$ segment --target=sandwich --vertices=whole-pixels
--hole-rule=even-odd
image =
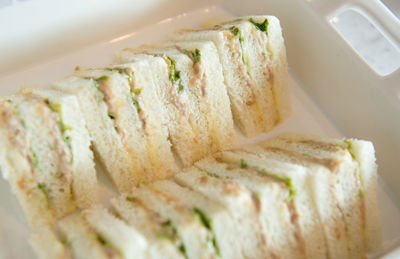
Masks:
[[[377,206],[377,167],[375,161],[374,147],[371,142],[354,139],[343,139],[325,138],[306,135],[292,134],[283,134],[275,138],[261,144],[262,147],[267,148],[281,147],[306,157],[307,163],[321,164],[329,169],[336,180],[335,182],[341,194],[338,205],[341,209],[346,223],[346,234],[349,241],[348,246],[350,257],[355,258],[365,251],[374,251],[381,247],[380,221]]]
[[[153,190],[160,193],[169,199],[173,199],[179,201],[179,204],[190,208],[191,212],[197,216],[200,223],[210,231],[209,242],[210,246],[214,247],[215,255],[216,258],[244,258],[242,239],[238,238],[244,233],[239,232],[237,225],[241,223],[237,221],[230,215],[230,211],[220,204],[207,198],[203,195],[188,188],[179,185],[173,181],[169,180],[164,180],[153,183],[148,187]]]
[[[236,230],[238,234],[234,236],[239,240],[243,257],[250,258],[274,258],[273,251],[268,250],[267,242],[261,221],[260,211],[257,209],[258,203],[253,194],[245,188],[236,182],[226,179],[222,179],[208,174],[202,171],[192,167],[179,174],[174,175],[174,179],[178,184],[196,192],[200,193],[210,200],[218,203],[227,209],[236,224]]]
[[[73,214],[63,219],[58,222],[56,230],[60,239],[70,247],[73,258],[145,258],[147,246],[147,241],[143,235],[135,229],[129,226],[123,221],[117,218],[104,208],[99,206],[88,209],[82,212]]]
[[[244,159],[240,165],[219,161],[217,153],[214,157],[209,157],[195,163],[195,167],[212,176],[225,179],[230,179],[238,182],[253,193],[253,198],[256,202],[262,218],[262,223],[268,246],[268,250],[283,258],[306,258],[304,243],[305,241],[299,219],[302,216],[298,210],[293,198],[296,194],[296,190],[291,183],[290,179],[262,173],[247,166]],[[296,166],[291,168],[287,165],[286,170],[296,170]],[[272,171],[284,169],[269,167]]]
[[[166,112],[163,108],[160,98],[160,92],[156,82],[160,72],[165,66],[161,58],[145,58],[129,64],[114,66],[101,69],[83,69],[78,71],[72,76],[54,85],[55,88],[68,92],[77,96],[82,111],[87,123],[88,130],[92,137],[95,151],[114,183],[121,192],[127,191],[136,185],[167,177],[176,172],[178,168],[172,151],[168,133]]]
[[[229,99],[227,95],[226,88],[223,81],[223,77],[218,55],[214,45],[210,42],[170,42],[155,46],[143,46],[138,49],[126,49],[118,53],[117,61],[121,63],[128,62],[136,57],[136,54],[140,53],[149,55],[162,56],[169,65],[169,69],[174,69],[179,78],[177,82],[171,81],[171,87],[177,83],[184,87],[178,94],[180,95],[168,97],[174,99],[179,98],[180,108],[185,108],[182,112],[177,114],[179,119],[179,115],[186,112],[186,118],[182,118],[183,122],[177,124],[171,123],[172,140],[176,139],[178,154],[182,154],[184,165],[190,164],[202,157],[208,152],[210,152],[232,148],[236,146],[236,136],[234,131]],[[194,143],[190,143],[190,139],[186,142],[179,140],[181,130],[175,128],[182,127],[187,121],[194,132],[196,140]],[[178,147],[184,144],[187,149]],[[191,148],[187,145],[198,145]],[[174,132],[178,132],[178,136],[174,136]],[[175,63],[173,67],[170,64]],[[188,153],[188,150],[194,150]]]
[[[39,230],[34,234],[31,237],[29,241],[30,244],[38,258],[43,259],[73,259],[72,254],[70,249],[50,227],[44,227]]]
[[[214,28],[193,30],[189,29],[180,31],[172,36],[172,40],[183,41],[209,40],[214,43],[218,51],[231,104],[233,118],[236,124],[246,136],[253,136],[270,130],[276,125],[286,119],[291,111],[287,87],[287,69],[285,49],[278,19],[272,16],[258,16],[254,17],[244,17],[234,21],[215,26]]]
[[[213,242],[213,235],[209,228],[204,223],[197,213],[193,213],[192,206],[188,206],[181,202],[181,199],[176,199],[172,197],[166,196],[147,187],[148,186],[143,186],[134,190],[125,198],[136,203],[138,202],[150,210],[160,215],[163,219],[162,223],[163,227],[163,233],[175,243],[183,257],[196,259],[201,258],[216,258],[218,251]]]
[[[162,92],[162,100],[168,116],[168,127],[173,147],[184,166],[189,166],[194,162],[205,156],[209,150],[211,144],[206,122],[204,115],[200,112],[197,98],[191,89],[190,81],[192,73],[192,59],[187,55],[174,48],[161,49],[143,48],[141,49],[134,49],[126,50],[122,55],[124,58],[123,62],[131,62],[143,55],[153,57],[161,57],[164,61],[164,66],[160,74],[156,83]]]
[[[123,194],[118,197],[111,199],[111,205],[114,213],[129,225],[141,232],[145,236],[148,241],[148,245],[147,252],[148,258],[181,258],[183,259],[185,255],[182,248],[183,244],[177,235],[176,229],[173,227],[171,222],[161,216],[161,215],[145,206],[140,199],[128,194]]]
[[[87,208],[97,201],[97,183],[93,160],[93,155],[90,149],[90,139],[76,99],[73,95],[66,95],[56,91],[33,89],[25,89],[19,94],[1,99],[0,107],[0,136],[3,147],[0,152],[0,165],[3,176],[10,183],[12,190],[16,195],[26,215],[29,224],[34,231],[53,225],[57,219],[61,218],[79,208]]]
[[[346,253],[347,249],[344,236],[344,222],[340,222],[341,218],[335,214],[335,207],[332,201],[330,183],[328,179],[328,172],[314,168],[308,168],[290,163],[289,161],[281,160],[278,153],[270,152],[260,157],[259,152],[253,150],[254,154],[250,154],[242,151],[224,152],[218,154],[217,159],[229,164],[233,167],[245,167],[249,170],[253,170],[262,175],[273,177],[280,179],[287,183],[292,190],[291,195],[299,215],[298,220],[299,232],[303,237],[304,242],[303,247],[306,258],[325,258],[327,255],[328,243],[324,231],[324,227],[329,228],[321,223],[321,216],[325,215],[329,215],[342,237],[340,240],[344,244],[337,250],[335,255],[342,253]],[[246,151],[251,149],[249,146]],[[321,208],[324,204],[324,210]]]

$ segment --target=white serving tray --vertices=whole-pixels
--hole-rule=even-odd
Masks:
[[[388,122],[384,113],[381,121],[377,120],[379,113],[371,115],[371,123],[383,123],[375,130],[362,129],[366,120],[350,114],[362,114],[358,110],[372,100],[359,99],[350,104],[343,96],[342,87],[353,84],[355,89],[362,83],[364,87],[360,95],[364,98],[371,94],[375,95],[382,113],[389,110],[392,119],[400,114],[395,98],[384,101],[390,91],[396,92],[396,82],[399,83],[399,70],[384,78],[377,76],[329,26],[329,16],[338,5],[325,6],[299,1],[285,1],[279,2],[250,0],[243,4],[238,1],[203,2],[199,3],[188,1],[150,1],[144,6],[138,1],[129,2],[120,0],[114,2],[113,9],[109,12],[108,23],[104,23],[105,7],[110,8],[108,1],[103,1],[81,4],[86,8],[97,6],[96,11],[104,16],[92,15],[88,17],[88,12],[81,11],[74,15],[78,0],[61,4],[61,8],[56,8],[50,1],[30,0],[37,3],[28,3],[32,9],[38,10],[48,4],[47,15],[38,22],[33,19],[29,31],[29,37],[23,35],[28,32],[15,27],[16,31],[8,32],[15,39],[26,40],[44,26],[53,32],[45,37],[46,42],[32,38],[32,46],[25,50],[19,45],[12,46],[12,42],[0,41],[0,55],[4,55],[0,62],[0,96],[16,92],[20,86],[46,87],[52,82],[70,74],[77,65],[91,67],[104,66],[113,62],[113,54],[124,47],[132,47],[166,38],[172,31],[184,27],[196,27],[204,23],[211,23],[231,17],[252,14],[272,14],[281,19],[288,52],[290,71],[289,85],[291,92],[294,113],[290,119],[269,133],[253,139],[240,138],[242,144],[255,142],[288,131],[338,137],[342,136],[363,138],[373,140],[377,148],[378,162],[380,166],[379,193],[379,208],[381,213],[384,249],[381,253],[370,257],[396,258],[400,254],[394,250],[400,245],[400,205],[398,201],[400,187],[399,176],[396,176],[398,161],[384,158],[397,150],[400,155],[400,130],[399,121]],[[16,199],[11,193],[7,182],[0,179],[0,258],[35,258],[28,244],[29,232],[24,217]],[[11,22],[16,22],[26,10],[22,3],[17,9],[9,10],[0,9],[0,36],[7,36],[6,28],[2,22],[6,19]],[[99,178],[102,186],[102,196],[104,201],[116,193],[100,168]],[[75,26],[73,32],[63,29],[63,22],[76,18],[83,26]],[[379,95],[372,87],[377,87],[377,82],[381,82],[384,92]],[[64,7],[64,21],[57,23],[52,19],[61,14]],[[344,74],[344,81],[338,74],[344,70],[353,69],[352,75]],[[103,26],[103,33],[88,30],[88,20],[94,31]],[[118,8],[126,12],[115,20]],[[126,9],[132,12],[131,22],[129,22]],[[333,61],[336,69],[327,72]],[[60,30],[66,30],[63,38],[59,38]],[[393,142],[388,144],[385,138],[393,138]],[[338,49],[342,51],[342,56],[336,57]],[[324,48],[329,47],[331,51],[323,53]],[[118,27],[113,31],[110,23]],[[350,89],[348,94],[352,96],[354,89]],[[54,26],[46,27],[51,20]],[[323,82],[324,87],[316,87]],[[339,83],[344,85],[332,87]],[[16,58],[13,63],[13,54]]]

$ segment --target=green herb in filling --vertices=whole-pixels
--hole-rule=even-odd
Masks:
[[[296,194],[296,191],[292,183],[292,182],[291,178],[285,177],[272,173],[268,172],[264,169],[258,169],[258,173],[262,175],[272,177],[277,179],[281,181],[285,184],[289,191],[289,194],[287,200],[288,202],[292,201],[292,200]]]
[[[130,85],[132,83],[134,76],[134,72],[129,68],[125,68],[115,67],[113,68],[107,68],[104,70],[111,71],[117,71],[119,74],[124,75]]]
[[[194,213],[198,218],[201,224],[210,231],[211,235],[211,239],[208,241],[210,242],[209,246],[214,248],[215,254],[218,256],[220,256],[219,246],[218,245],[214,231],[212,230],[212,226],[211,221],[205,214],[202,210],[196,207],[193,207],[192,209],[192,213]]]
[[[259,30],[266,33],[267,37],[268,35],[268,23],[269,23],[267,18],[261,23],[259,23],[255,22],[251,17],[249,20],[250,24],[251,23]]]
[[[237,37],[238,37],[242,54],[242,61],[246,68],[247,75],[248,73],[249,75],[249,69],[248,71],[247,65],[245,59],[244,50],[243,45],[244,39],[241,32],[239,28],[235,26],[233,26],[228,29],[232,32],[232,34]]]
[[[351,155],[353,160],[357,162],[360,172],[359,172],[360,190],[359,196],[362,198],[364,197],[364,180],[361,173],[361,162],[359,161],[354,153],[353,146],[353,142],[350,140],[344,140],[343,142],[345,143],[345,147],[349,152]]]
[[[244,159],[240,159],[240,162],[241,168],[245,169],[248,168],[248,164],[246,163]]]
[[[94,78],[93,80],[94,80],[95,87],[99,89],[100,87],[100,81],[104,81],[109,79],[109,76],[105,75],[102,76],[98,78]],[[88,78],[86,79],[90,79],[92,78]]]
[[[181,245],[180,243],[178,250],[179,248],[180,253],[184,256],[184,258],[188,259],[187,252],[186,254],[186,249],[183,243]]]
[[[47,205],[49,208],[50,204],[50,200],[48,192],[48,189],[45,183],[39,183],[37,187],[40,189],[38,190],[41,190],[44,195],[46,199]]]
[[[99,243],[109,251],[118,254],[121,258],[122,254],[121,251],[111,243],[106,240],[103,236],[97,233],[94,233],[92,237],[92,239],[97,241]],[[111,256],[111,257],[115,258],[112,256]]]
[[[178,247],[178,249],[182,255],[186,258],[188,258],[185,247],[183,243],[180,239],[177,229],[173,225],[171,221],[172,220],[167,220],[161,224],[162,230],[161,232],[157,233],[157,236],[160,238],[167,239],[175,243]]]
[[[184,89],[184,87],[181,81],[181,77],[180,75],[181,71],[177,70],[176,67],[176,61],[169,57],[166,58],[169,60],[170,66],[169,79],[173,84],[177,84],[177,89],[178,93],[182,92]]]
[[[190,53],[193,59],[194,63],[195,64],[201,61],[201,54],[200,50],[196,48],[194,51],[186,50],[189,54]]]
[[[142,88],[135,88],[131,91],[135,94],[138,95],[142,92]]]
[[[44,99],[45,104],[54,112],[58,114],[59,118],[59,121],[57,122],[59,129],[60,129],[63,140],[68,149],[71,156],[71,165],[73,162],[73,156],[71,143],[70,136],[67,135],[67,131],[73,130],[72,129],[72,127],[66,124],[64,124],[62,114],[62,108],[61,104],[57,103],[50,102],[48,98]]]
[[[114,120],[115,118],[115,117],[114,113],[110,112],[109,111],[108,115],[110,118],[110,119]]]
[[[35,152],[31,149],[32,160],[33,166],[37,168],[39,164],[39,160],[38,157]]]
[[[134,201],[137,199],[135,197],[131,196],[127,196],[126,199],[128,201]]]
[[[264,169],[251,166],[248,165],[244,160],[245,159],[240,159],[240,163],[242,168],[243,168],[242,165],[245,164],[246,166],[246,168],[255,168],[260,175],[265,176],[271,177],[277,179],[281,181],[285,184],[289,191],[289,194],[287,198],[287,202],[293,201],[292,200],[296,194],[296,191],[292,183],[292,181],[291,179],[287,177],[281,176],[280,175],[268,172]]]
[[[133,104],[136,108],[137,112],[139,113],[141,112],[141,108],[138,100],[138,97],[140,93],[140,90],[139,93],[135,93],[135,91],[132,91],[131,94],[131,100]]]

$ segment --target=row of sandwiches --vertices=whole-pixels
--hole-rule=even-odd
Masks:
[[[33,238],[33,245],[41,258],[271,258],[365,258],[367,252],[375,251],[381,246],[379,219],[376,200],[377,176],[374,149],[371,142],[353,139],[334,139],[294,134],[284,134],[261,143],[229,151],[218,152],[197,162],[171,178],[142,185],[111,200],[109,209],[98,206],[68,216],[57,222],[54,231],[47,230]]]
[[[14,95],[0,98],[0,169],[21,204],[34,235],[31,242],[40,258],[359,258],[380,246],[379,220],[376,205],[376,170],[374,150],[371,143],[366,141],[326,139],[299,135],[283,135],[260,144],[237,149],[238,143],[235,124],[245,136],[253,136],[270,130],[289,116],[290,108],[287,86],[287,68],[284,44],[278,19],[271,16],[244,17],[208,29],[185,30],[173,34],[170,40],[151,46],[123,50],[117,54],[116,64],[96,69],[79,68],[69,77],[53,84],[51,89],[25,89]],[[98,205],[99,185],[97,181],[94,157],[101,163],[122,196],[111,199],[111,209]]]
[[[242,18],[207,29],[186,30],[175,33],[170,40],[151,46],[123,50],[116,55],[116,64],[101,68],[76,68],[72,75],[51,85],[51,89],[24,89],[14,95],[0,98],[0,135],[2,146],[0,153],[0,166],[2,174],[9,181],[23,208],[32,229],[39,229],[45,225],[52,225],[59,219],[78,209],[83,209],[97,203],[98,192],[94,156],[102,164],[119,192],[130,191],[134,186],[170,177],[179,171],[182,166],[187,167],[210,153],[226,150],[236,147],[238,143],[234,125],[238,126],[245,135],[252,136],[269,130],[289,116],[290,108],[286,82],[287,70],[285,51],[279,20],[272,16],[255,16]]]

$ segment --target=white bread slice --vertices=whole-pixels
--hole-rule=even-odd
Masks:
[[[20,95],[13,98],[18,111],[18,118],[23,121],[24,126],[26,130],[25,132],[29,141],[32,154],[34,171],[38,187],[43,192],[47,199],[48,205],[54,212],[55,218],[60,218],[75,210],[77,206],[74,200],[72,183],[73,181],[73,172],[71,166],[72,157],[63,139],[58,122],[58,115],[50,109],[48,105],[41,99],[30,98]]]
[[[184,205],[192,208],[192,212],[198,215],[199,219],[205,227],[209,229],[212,235],[210,241],[216,252],[216,256],[222,258],[243,258],[243,255],[241,251],[241,246],[240,239],[237,237],[239,233],[236,226],[240,222],[235,222],[228,211],[222,206],[208,199],[201,194],[184,187],[182,187],[170,180],[165,180],[163,181],[159,181],[152,183],[149,187],[167,197],[178,200]]]
[[[147,238],[149,245],[147,252],[148,258],[155,258],[153,259],[162,258],[184,258],[182,254],[178,249],[178,240],[174,240],[174,233],[165,224],[166,219],[161,217],[162,216],[144,206],[139,199],[136,199],[127,194],[123,194],[111,200],[111,205],[116,214],[131,226],[138,230]]]
[[[29,95],[38,96],[44,101],[48,103],[48,106],[52,107],[59,117],[61,126],[68,129],[63,131],[63,138],[70,146],[68,149],[72,156],[72,187],[73,195],[78,207],[84,209],[98,202],[98,190],[95,167],[94,168],[93,154],[90,148],[90,138],[86,128],[85,122],[79,108],[78,102],[75,96],[65,94],[58,91],[47,89],[24,89],[22,94]]]
[[[267,239],[268,250],[284,258],[305,258],[304,241],[299,224],[298,217],[301,217],[297,210],[296,205],[291,198],[291,190],[283,180],[269,176],[261,174],[255,170],[247,168],[245,164],[241,165],[235,165],[228,163],[219,162],[211,157],[196,162],[195,166],[203,171],[225,179],[232,179],[238,181],[248,189],[255,195],[254,199],[258,199],[259,203],[259,209],[262,215],[264,227]],[[218,154],[215,154],[216,158],[218,158]]]
[[[161,57],[165,60],[166,66],[162,76],[159,75],[161,80],[158,83],[158,87],[162,88],[165,92],[165,98],[164,103],[170,117],[168,125],[173,146],[184,166],[190,166],[194,162],[204,157],[210,149],[211,144],[205,119],[202,113],[200,113],[198,101],[193,90],[193,81],[194,75],[192,58],[186,54],[175,48],[156,48],[149,46],[143,46],[138,49],[126,49],[120,53],[120,58],[123,63],[130,62],[137,58],[136,54],[143,54],[157,57]]]
[[[174,157],[171,147],[170,136],[168,130],[168,111],[164,109],[164,92],[159,86],[159,77],[164,75],[165,64],[162,58],[147,57],[143,56],[138,60],[129,64],[121,64],[114,67],[131,68],[135,73],[134,77],[136,86],[141,89],[140,94],[136,94],[137,101],[140,108],[139,116],[142,122],[142,127],[144,131],[144,136],[146,140],[147,155],[150,160],[153,174],[148,180],[149,182],[159,179],[163,179],[171,176],[176,173],[179,169]]]
[[[135,50],[131,49],[121,52],[119,60],[124,62],[136,60],[145,56],[149,56],[164,60],[163,68],[158,70],[155,74],[157,78],[157,85],[161,92],[162,99],[168,120],[168,125],[171,141],[175,150],[184,166],[190,166],[195,161],[199,160],[207,154],[211,144],[207,130],[204,116],[200,113],[196,97],[191,89],[192,87],[190,76],[192,72],[192,61],[189,56],[175,49],[153,49],[148,48]]]
[[[2,105],[2,124],[7,128],[3,130],[4,145],[8,146],[7,151],[2,154],[1,162],[5,177],[7,177],[23,208],[32,229],[36,230],[46,225],[51,226],[58,219],[72,212],[78,208],[86,208],[97,201],[97,184],[92,155],[88,145],[89,139],[81,117],[76,100],[73,96],[66,96],[59,93],[49,92],[45,90],[34,90],[26,89],[17,95],[10,97]],[[45,95],[49,94],[49,98],[44,98],[32,91]],[[83,163],[82,159],[90,160]],[[77,168],[80,164],[84,168]],[[76,160],[74,165],[74,156]]]
[[[135,229],[128,225],[123,221],[117,218],[109,212],[104,207],[93,207],[82,212],[83,217],[97,234],[100,235],[107,246],[115,250],[121,258],[144,258],[148,244],[144,236]]]
[[[300,154],[307,157],[306,161],[311,158],[317,161],[325,161],[324,166],[331,171],[332,179],[332,183],[337,190],[338,205],[337,206],[340,210],[346,226],[345,231],[347,239],[347,245],[350,258],[356,258],[361,257],[365,252],[365,227],[365,220],[363,200],[361,198],[361,186],[357,162],[353,160],[352,156],[345,148],[341,148],[338,144],[331,142],[324,142],[322,138],[293,134],[284,134],[260,144],[266,147],[277,147],[296,152],[300,157]],[[331,238],[332,243],[335,238]]]
[[[254,88],[254,83],[251,79],[242,60],[242,53],[239,38],[234,35],[230,30],[218,29],[213,29],[209,30],[185,30],[172,35],[172,40],[183,41],[192,41],[205,40],[212,41],[215,45],[218,51],[224,75],[225,82],[230,100],[233,117],[236,124],[246,136],[254,136],[265,131],[264,125],[262,123],[262,113],[257,101],[258,101]]]
[[[67,245],[62,242],[56,234],[49,228],[42,228],[39,232],[32,235],[29,241],[36,254],[38,258],[43,259],[72,259],[71,251]]]
[[[165,125],[165,112],[161,107],[159,95],[159,90],[154,83],[153,77],[157,74],[156,69],[162,64],[162,60],[152,58],[140,60],[131,64],[120,65],[100,70],[89,70],[78,72],[76,75],[84,79],[72,79],[64,83],[58,83],[55,87],[68,91],[78,96],[82,110],[86,111],[85,115],[90,133],[93,137],[95,149],[117,187],[121,192],[130,190],[135,185],[166,177],[177,171],[177,166],[170,147],[167,129]],[[72,83],[76,87],[71,87]],[[90,81],[85,83],[83,80]]]
[[[351,146],[347,145],[347,147],[358,163],[362,181],[363,195],[365,210],[364,214],[366,218],[366,246],[368,252],[379,250],[382,246],[382,236],[379,211],[377,203],[378,177],[374,145],[369,141],[354,139],[348,139],[346,143],[351,143]]]
[[[280,123],[287,119],[291,114],[292,110],[290,102],[290,95],[288,87],[288,67],[286,55],[286,50],[279,20],[277,17],[268,15],[258,15],[254,16],[241,17],[238,19],[250,21],[251,18],[253,23],[262,24],[267,20],[267,44],[260,44],[259,47],[264,48],[261,53],[268,53],[269,61],[268,69],[271,75],[270,79],[275,106],[278,114],[278,123]]]
[[[167,226],[175,233],[175,237],[179,242],[179,250],[183,253],[184,257],[196,259],[205,258],[212,258],[216,256],[213,248],[209,246],[210,242],[210,236],[211,234],[208,229],[203,226],[196,215],[192,213],[192,207],[186,206],[177,199],[173,199],[162,195],[146,187],[142,187],[137,189],[136,189],[130,194],[133,199],[137,199],[148,208],[161,215],[166,220],[163,224]]]
[[[256,170],[262,174],[280,177],[286,181],[290,182],[294,189],[293,201],[298,211],[300,232],[304,238],[304,247],[306,258],[326,258],[328,255],[327,247],[323,227],[321,223],[320,215],[326,211],[319,211],[319,203],[315,198],[316,196],[323,202],[330,204],[329,194],[331,193],[327,173],[315,173],[311,174],[305,167],[279,161],[279,156],[269,156],[270,154],[263,156],[255,155],[241,151],[230,152],[226,151],[218,154],[218,159],[227,163],[231,163],[241,167],[243,163],[249,168]]]
[[[171,46],[178,46],[180,49],[194,53],[198,52],[198,61],[193,63],[194,72],[199,75],[200,80],[196,80],[194,87],[194,91],[199,101],[200,111],[205,115],[209,132],[213,143],[217,146],[217,150],[220,151],[235,148],[238,143],[237,137],[234,128],[232,115],[229,98],[224,81],[221,62],[220,63],[218,52],[214,44],[210,41],[189,41],[187,42],[170,42]]]
[[[93,231],[88,223],[82,217],[79,213],[75,213],[64,218],[57,223],[57,231],[59,231],[62,238],[68,245],[70,247],[73,258],[80,259],[91,258],[95,258],[104,259],[108,258],[107,253],[113,255],[118,253],[112,249],[105,247],[103,239],[99,234]],[[45,249],[49,249],[47,246]]]
[[[275,76],[272,73],[271,62],[267,48],[268,40],[266,33],[258,29],[251,23],[247,20],[236,20],[222,24],[218,28],[236,32],[239,38],[242,54],[242,60],[253,86],[253,90],[256,97],[256,101],[259,109],[262,113],[260,117],[260,122],[263,126],[263,132],[271,130],[278,123],[278,112],[275,105],[272,87],[272,78]]]
[[[132,97],[134,89],[145,88],[137,84],[137,80],[136,75],[138,71],[128,68],[110,67],[101,69],[81,69],[74,74],[77,76],[87,78],[105,78],[100,81],[99,88],[103,94],[108,110],[108,115],[113,122],[115,129],[120,137],[123,145],[129,156],[134,166],[134,171],[132,172],[134,179],[132,184],[145,182],[150,180],[152,175],[151,165],[147,155],[146,146],[146,142],[142,127],[142,123],[137,108],[133,103]]]
[[[181,75],[188,75],[188,79],[182,76],[182,80],[190,80],[186,84],[195,97],[195,101],[198,103],[199,111],[205,118],[209,136],[211,139],[211,151],[219,151],[233,148],[237,146],[237,138],[234,129],[232,115],[230,108],[230,103],[223,77],[222,68],[217,49],[211,41],[190,41],[186,42],[166,42],[157,47],[171,48],[175,48],[189,56],[191,60],[191,69],[189,64],[187,73]],[[117,58],[120,62],[125,62],[130,58],[129,50],[125,50],[118,53]],[[155,49],[153,52],[157,52]]]
[[[338,185],[342,190],[342,194],[341,207],[345,216],[348,232],[349,246],[350,256],[353,258],[361,256],[367,251],[375,251],[380,248],[381,244],[380,224],[379,215],[376,203],[377,173],[376,169],[374,149],[371,142],[353,139],[338,139],[296,134],[283,134],[271,141],[267,141],[268,145],[281,145],[302,154],[306,154],[317,159],[331,159],[337,164],[336,168],[332,168],[337,178]]]
[[[48,205],[47,198],[38,186],[37,178],[32,174],[33,166],[32,152],[29,146],[29,141],[23,125],[18,117],[13,114],[18,112],[13,104],[6,101],[0,104],[0,141],[2,144],[0,151],[0,166],[3,177],[10,183],[11,189],[16,196],[24,212],[29,225],[33,230],[37,230],[49,225],[53,225],[55,221],[54,211]]]
[[[209,175],[195,168],[189,168],[183,173],[181,173],[174,176],[175,181],[179,184],[202,194],[211,200],[218,202],[228,210],[231,216],[236,222],[240,222],[237,226],[237,230],[240,234],[236,238],[240,239],[242,253],[244,257],[253,258],[270,258],[271,256],[267,250],[266,239],[262,228],[260,212],[257,209],[256,203],[251,192],[246,189],[238,183],[231,180],[218,178]]]
[[[80,108],[85,120],[88,131],[93,141],[94,152],[101,162],[119,190],[125,190],[131,188],[134,181],[133,172],[135,172],[135,166],[123,144],[121,139],[115,128],[113,120],[108,115],[108,108],[102,92],[95,87],[99,84],[100,79],[88,79],[72,76],[56,83],[51,87],[76,96],[78,100]]]

